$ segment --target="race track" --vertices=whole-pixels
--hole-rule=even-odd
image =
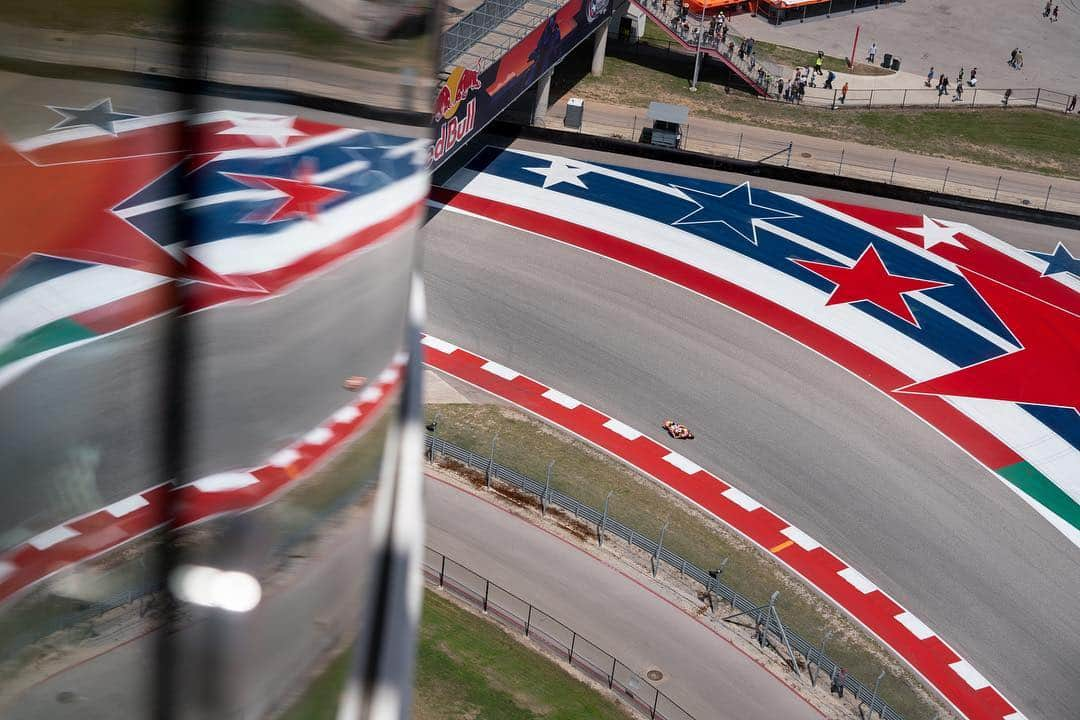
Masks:
[[[930,625],[1032,717],[1066,717],[1080,700],[1073,674],[1080,630],[1074,602],[1080,591],[1080,560],[1074,546],[983,467],[903,408],[828,361],[758,323],[658,278],[563,244],[480,219],[441,210],[428,222],[425,254],[430,332],[549,384],[640,429],[655,428],[663,417],[677,417],[696,430],[699,440],[679,448],[682,453],[770,507],[842,557]],[[1029,249],[1052,250],[1064,231],[960,214],[949,214]],[[895,203],[788,185],[777,189],[917,213]],[[588,159],[626,165],[625,158],[590,155]],[[573,154],[548,147],[518,144],[545,153]],[[714,179],[736,183],[743,180],[712,173]]]

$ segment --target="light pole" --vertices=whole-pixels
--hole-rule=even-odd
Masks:
[[[705,6],[704,0],[702,0],[702,8],[700,21],[698,30],[697,47],[695,57],[695,63],[692,81],[690,88],[690,92],[696,92],[701,59],[701,47],[704,34]]]

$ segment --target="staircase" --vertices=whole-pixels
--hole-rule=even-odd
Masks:
[[[777,77],[787,77],[787,69],[757,60],[753,61],[748,57],[739,59],[738,50],[744,38],[729,30],[726,42],[721,45],[719,35],[714,38],[706,35],[699,46],[702,54],[710,55],[718,60],[750,87],[761,96],[768,96]],[[639,9],[675,42],[691,54],[697,51],[699,43],[694,29],[707,30],[711,18],[690,15],[680,22],[676,18],[675,12],[679,6],[678,0],[669,0],[667,13],[664,13],[662,0],[628,0]],[[758,69],[764,69],[767,74],[764,82],[758,80]],[[727,49],[732,42],[734,46],[733,52]]]

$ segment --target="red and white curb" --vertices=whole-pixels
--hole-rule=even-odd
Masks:
[[[903,608],[870,580],[823,547],[809,535],[766,508],[751,497],[639,431],[567,395],[500,364],[432,336],[423,337],[424,363],[510,402],[570,432],[626,462],[665,485],[714,516],[774,556],[845,611],[904,660],[968,720],[1026,720],[1024,716],[972,666],[917,617]]]
[[[354,435],[371,424],[379,417],[401,383],[401,372],[408,357],[400,352],[383,371],[357,395],[354,401],[342,407],[296,442],[274,454],[262,466],[214,474],[176,488],[164,483],[117,501],[101,509],[79,516],[38,534],[0,556],[0,602],[7,600],[44,579],[73,565],[103,554],[169,523],[164,510],[171,504],[176,509],[173,527],[184,527],[227,513],[249,510],[263,505],[326,462]]]

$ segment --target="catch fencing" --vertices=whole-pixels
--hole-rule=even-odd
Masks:
[[[693,716],[683,709],[672,699],[612,655],[588,640],[573,629],[524,600],[459,563],[428,547],[423,562],[423,570],[426,579],[510,629],[519,632],[542,648],[618,694],[633,709],[648,718],[663,720],[694,720]]]
[[[649,554],[652,573],[656,575],[662,563],[701,586],[715,614],[718,610],[717,601],[724,601],[733,611],[725,620],[740,615],[754,619],[755,638],[760,644],[772,646],[798,676],[800,664],[795,655],[801,655],[814,685],[822,672],[830,679],[841,666],[823,651],[824,641],[817,647],[783,622],[773,608],[776,593],[768,603],[756,602],[725,584],[711,573],[664,547],[662,531],[657,541],[608,516],[607,507],[600,511],[550,486],[550,477],[543,483],[498,463],[492,456],[481,455],[442,439],[430,433],[426,434],[425,445],[428,460],[434,462],[439,457],[451,459],[483,473],[488,487],[498,482],[537,498],[543,514],[550,507],[558,507],[595,528],[597,541],[601,545],[608,534],[617,537]],[[846,679],[845,688],[857,703],[861,715],[863,706],[869,709],[869,719],[876,714],[884,720],[904,720],[877,692],[883,672],[875,681],[868,683],[849,674]],[[471,594],[478,594],[477,586],[472,586]]]

